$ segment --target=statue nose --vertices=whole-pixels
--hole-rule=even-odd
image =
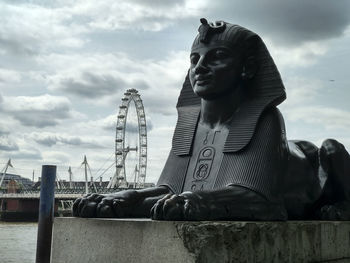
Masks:
[[[197,74],[203,73],[208,71],[208,68],[204,65],[204,61],[202,57],[198,62],[196,66],[194,71],[196,75]]]

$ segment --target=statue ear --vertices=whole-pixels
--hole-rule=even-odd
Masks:
[[[245,61],[242,71],[242,79],[244,80],[248,80],[252,79],[255,75],[257,71],[257,64],[254,56],[249,56]]]

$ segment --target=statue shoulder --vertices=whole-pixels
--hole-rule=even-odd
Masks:
[[[259,119],[253,139],[264,140],[268,141],[269,143],[278,144],[285,144],[287,140],[286,139],[285,125],[283,117],[281,113],[277,107],[273,106],[264,110],[261,115]]]
[[[264,125],[266,129],[267,128],[270,127],[270,129],[275,129],[280,130],[283,132],[285,132],[285,126],[284,119],[282,114],[278,108],[274,106],[272,106],[267,108],[262,112],[262,113],[259,119],[257,128],[258,130],[259,126]]]

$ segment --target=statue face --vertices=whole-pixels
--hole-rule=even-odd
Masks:
[[[241,78],[242,70],[243,66],[241,57],[238,52],[233,51],[230,47],[216,44],[210,44],[206,45],[201,45],[192,50],[190,57],[191,63],[189,75],[190,80],[194,93],[200,97],[209,100],[224,96],[236,89]]]

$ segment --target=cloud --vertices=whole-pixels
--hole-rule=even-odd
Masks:
[[[318,59],[326,53],[330,47],[328,43],[320,42],[309,42],[303,43],[297,46],[291,46],[287,47],[282,45],[277,45],[273,43],[270,39],[265,39],[265,41],[271,54],[279,68],[286,68],[309,67],[317,63]]]
[[[32,148],[30,149],[22,149],[19,151],[15,151],[7,154],[7,156],[8,156],[13,159],[30,160],[42,160],[42,155],[40,151],[36,149]]]
[[[0,45],[6,52],[16,55],[33,55],[49,52],[58,48],[81,48],[90,41],[88,33],[132,30],[130,31],[160,31],[177,24],[180,28],[189,26],[188,21],[193,25],[194,18],[197,22],[201,16],[208,16],[218,20],[224,19],[230,22],[245,25],[269,37],[275,42],[282,43],[286,46],[297,45],[307,42],[313,42],[342,36],[350,22],[350,3],[346,0],[329,1],[325,0],[299,0],[291,1],[269,0],[253,0],[246,2],[238,0],[210,1],[206,0],[200,1],[195,0],[161,1],[122,0],[117,2],[112,0],[96,1],[79,0],[74,2],[64,1],[54,1],[50,4],[39,1],[32,1],[19,4],[13,1],[7,1],[0,4]]]
[[[11,2],[2,2],[0,5],[0,48],[7,53],[16,56],[31,56],[46,52],[54,48],[61,47],[66,47],[73,48],[80,47],[87,41],[80,34],[86,33],[86,28],[71,21],[71,15],[67,10],[50,6],[44,6],[34,2],[18,4]]]
[[[0,105],[0,110],[6,113],[11,115],[14,119],[18,120],[22,125],[27,126],[31,126],[41,128],[50,126],[54,126],[58,124],[60,120],[67,119],[71,117],[72,113],[70,101],[66,97],[53,96],[45,94],[47,95],[35,96],[29,96],[5,97]]]
[[[138,74],[139,68],[138,64],[128,58],[125,54],[118,53],[116,54],[100,54],[64,55],[59,55],[41,56],[40,63],[44,65],[50,65],[52,60],[54,60],[57,71],[47,77],[48,89],[55,91],[60,91],[80,97],[93,100],[97,98],[110,97],[116,94],[119,95],[127,89],[134,88],[140,90],[144,90],[149,88],[149,84]]]
[[[55,151],[46,151],[44,152],[43,153],[43,162],[53,164],[66,164],[70,162],[70,155],[63,152]],[[61,176],[60,172],[57,176]]]
[[[189,52],[181,51],[173,52],[161,60],[150,63],[148,67],[145,67],[145,71],[144,73],[145,77],[149,78],[151,89],[143,92],[142,97],[146,109],[153,113],[168,115],[172,115],[176,114],[176,103],[179,95],[189,67]]]
[[[171,8],[175,6],[182,6],[186,4],[186,2],[190,2],[189,1],[181,0],[143,0],[130,0],[129,2],[138,4],[149,7],[153,7],[160,8],[158,7],[165,8]]]
[[[41,56],[40,63],[49,67],[53,62],[57,69],[53,74],[47,76],[47,84],[49,89],[53,91],[58,91],[73,94],[81,98],[93,100],[93,103],[107,104],[112,105],[119,104],[124,92],[130,88],[134,88],[140,91],[141,97],[145,103],[145,107],[148,111],[169,115],[176,113],[175,107],[177,98],[179,94],[186,74],[189,66],[188,52],[178,51],[180,52],[172,52],[167,56],[159,60],[135,60],[122,53],[93,54],[67,55],[59,55]]]
[[[106,117],[105,118],[93,121],[89,121],[88,125],[95,127],[99,127],[107,131],[114,131],[116,128],[117,122],[118,114],[113,114]],[[138,122],[137,118],[136,111],[131,108],[135,107],[132,104],[129,108],[129,111],[127,119],[126,127],[126,131],[132,133],[138,133]],[[147,130],[147,132],[150,132],[153,128],[153,124],[151,119],[150,116],[146,116]]]
[[[316,106],[305,106],[290,108],[285,112],[287,117],[290,121],[297,122],[302,121],[314,125],[320,125],[329,130],[339,130],[348,131],[350,124],[350,112],[348,111],[330,107],[326,107],[320,106],[314,105]]]
[[[15,141],[14,141],[7,136],[9,135],[2,135],[0,130],[0,150],[3,151],[18,151],[19,149],[19,148]]]
[[[7,135],[11,132],[7,129],[3,127],[1,127],[0,132],[0,136]]]
[[[83,144],[82,139],[76,136],[62,135],[55,134],[55,133],[42,132],[40,133],[32,133],[31,136],[34,141],[42,145],[48,146],[52,146],[58,143],[66,144],[75,146]]]
[[[176,20],[198,16],[203,7],[201,2],[191,0],[171,1],[159,1],[161,0],[153,1],[148,0],[146,1],[135,0],[131,1],[123,0],[116,2],[112,0],[98,1],[99,2],[79,0],[81,1],[76,1],[66,10],[75,16],[83,17],[89,21],[88,23],[91,29],[95,30],[99,29],[108,30],[121,30],[126,29],[152,31],[159,31],[171,25]]]
[[[93,121],[89,121],[90,126],[99,127],[105,130],[110,131],[115,129],[117,122],[117,114],[113,114],[101,119]]]
[[[137,122],[128,122],[126,125],[126,130],[125,128],[126,133],[130,133],[137,134],[139,131],[139,127]]]
[[[29,46],[27,41],[22,42],[23,38],[21,41],[21,36],[13,36],[15,35],[11,36],[12,39],[0,36],[0,47],[2,48],[2,52],[6,51],[9,53],[17,55],[26,55],[24,56],[31,55],[36,55],[35,48],[30,45]],[[39,50],[38,47],[37,50]]]
[[[117,76],[115,77],[109,74],[95,74],[91,72],[82,72],[80,76],[70,77],[66,77],[62,76],[63,78],[59,80],[59,87],[58,87],[61,91],[85,98],[92,99],[113,95],[119,91],[121,92],[128,88],[147,89],[148,85],[144,81],[138,80],[131,83],[128,83],[123,79]]]
[[[230,22],[249,26],[255,28],[256,31],[262,32],[272,38],[274,42],[282,43],[285,45],[298,45],[305,42],[323,40],[342,36],[350,22],[350,2],[346,0],[333,1],[323,0],[310,0],[306,1],[302,0],[287,1],[273,0],[252,0],[248,2],[237,0],[225,0],[208,3],[208,12],[213,15],[219,13]]]
[[[60,80],[60,84],[62,91],[83,97],[94,99],[102,96],[106,96],[110,95],[114,93],[126,84],[124,82],[122,79],[116,78],[110,75],[97,75],[90,72],[82,72],[82,73],[79,79],[75,79],[71,77],[62,79]]]
[[[286,88],[287,96],[287,100],[282,104],[284,108],[289,108],[301,105],[307,105],[316,101],[317,101],[320,95],[325,92],[324,82],[317,79],[310,78],[306,78],[293,76],[294,77],[287,77],[284,82]]]
[[[195,0],[165,1],[142,1],[138,0],[130,1],[126,0],[116,1],[111,0],[97,1],[91,1],[79,0],[74,2],[66,1],[50,1],[50,3],[39,1],[22,2],[18,1],[4,1],[0,3],[0,51],[15,56],[34,56],[45,53],[49,53],[58,48],[62,49],[66,48],[70,49],[81,48],[89,41],[88,33],[103,31],[128,30],[153,31],[160,31],[170,26],[179,19],[184,19],[191,17],[198,16],[202,7],[202,3],[194,4]]]
[[[128,119],[126,125],[126,129],[125,129],[127,133],[132,133],[134,134],[139,133],[139,127],[137,119],[136,120],[136,115],[134,115],[135,117],[133,118],[128,117]],[[148,119],[146,115],[147,120],[146,121],[147,128],[147,132],[149,132],[153,129],[153,125],[151,120],[149,116]]]
[[[74,136],[63,133],[59,134],[60,133],[44,132],[39,132],[41,133],[33,132],[35,133],[31,133],[29,137],[39,144],[42,145],[50,147],[54,145],[65,145],[81,147],[96,148],[104,148],[104,146],[99,144],[94,140],[87,138],[83,138],[87,136]]]
[[[3,69],[5,68],[0,68],[0,84],[3,83],[12,83],[10,82],[16,83],[20,82],[21,78],[21,76],[19,72],[13,70]],[[0,96],[0,103],[1,101],[1,94]]]

